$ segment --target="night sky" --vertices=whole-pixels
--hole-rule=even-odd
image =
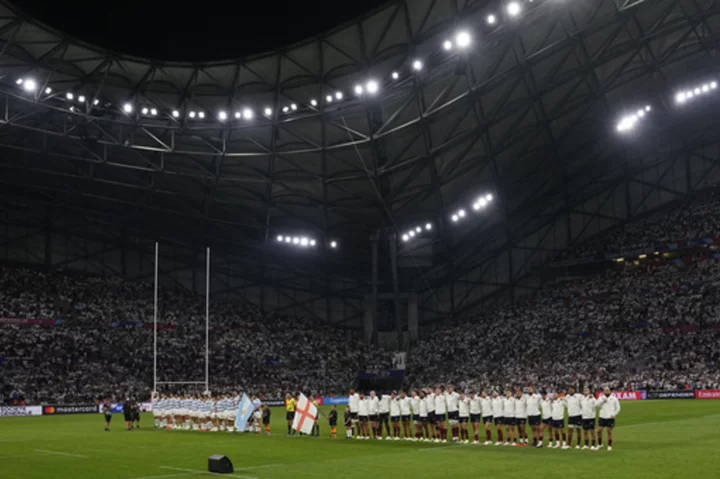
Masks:
[[[108,0],[72,0],[65,2],[53,2],[46,0],[15,0],[15,4],[31,16],[55,28],[84,41],[122,53],[161,60],[205,61],[236,58],[272,50],[304,39],[337,26],[381,5],[388,0],[356,0],[348,1],[288,0],[220,1],[214,0],[169,2],[165,0]]]

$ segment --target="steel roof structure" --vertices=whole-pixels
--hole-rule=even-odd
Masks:
[[[417,267],[402,268],[399,290],[420,293],[424,320],[459,313],[535,288],[529,273],[550,254],[712,183],[719,178],[716,130],[698,113],[712,107],[711,102],[679,113],[672,101],[674,88],[716,76],[717,42],[720,40],[720,5],[708,0],[547,0],[521,1],[522,13],[507,15],[507,2],[476,0],[399,0],[323,35],[261,56],[196,65],[131,58],[74,40],[26,16],[8,1],[0,1],[0,96],[4,108],[0,122],[0,198],[5,224],[25,228],[24,233],[6,234],[4,245],[16,245],[38,232],[82,235],[106,247],[51,257],[57,245],[46,240],[44,262],[67,267],[78,258],[127,252],[128,247],[142,257],[148,256],[153,240],[173,247],[166,272],[175,282],[194,285],[203,247],[210,245],[219,259],[214,268],[216,291],[254,300],[271,286],[275,300],[261,299],[280,309],[300,310],[343,322],[362,315],[362,300],[371,282],[370,239],[429,222],[435,226],[422,248],[401,245],[402,253]],[[623,138],[614,124],[625,113],[651,104],[653,109],[643,130]],[[480,194],[491,192],[497,200],[491,208],[456,224],[449,217]],[[309,252],[276,243],[276,235],[305,235],[318,239],[318,248]],[[472,45],[464,52],[442,50],[460,28],[472,33]],[[354,94],[354,85],[377,79],[380,91],[374,96]],[[128,273],[125,258],[116,270],[146,278],[147,267]],[[38,83],[33,91],[25,91],[16,81],[31,78]],[[422,59],[423,71],[413,71],[414,59]],[[334,239],[341,247],[326,248]],[[242,117],[251,108],[253,119]]]

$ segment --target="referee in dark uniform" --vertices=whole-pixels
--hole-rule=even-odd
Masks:
[[[132,425],[134,418],[133,402],[130,398],[126,398],[126,399],[123,405],[123,411],[126,428],[127,431],[132,430]]]
[[[110,425],[112,418],[112,408],[111,403],[108,402],[104,403],[102,411],[103,411],[105,419],[105,430],[106,432],[110,432]]]

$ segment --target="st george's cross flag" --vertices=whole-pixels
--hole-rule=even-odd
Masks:
[[[311,434],[318,412],[317,406],[316,406],[304,395],[301,393],[296,408],[292,428],[297,431],[307,434]]]

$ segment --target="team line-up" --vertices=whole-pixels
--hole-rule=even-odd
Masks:
[[[473,390],[457,393],[451,385],[412,391],[409,397],[405,392],[377,395],[373,390],[367,395],[351,389],[344,415],[346,438],[382,440],[385,431],[385,440],[399,440],[442,443],[448,443],[448,425],[452,442],[470,444],[469,423],[472,427],[473,444],[480,445],[480,435],[484,429],[484,446],[532,446],[540,448],[546,443],[549,448],[571,449],[575,438],[575,449],[599,450],[603,445],[603,432],[607,432],[607,450],[612,450],[614,421],[621,408],[618,400],[607,387],[597,399],[588,387],[580,394],[571,386],[566,394],[541,392],[537,394],[533,387],[506,391],[503,397],[496,390],[490,394]],[[156,427],[233,432],[239,397],[227,395],[218,398],[182,397],[153,398]],[[252,402],[255,411],[245,430],[260,433],[262,424],[266,433],[270,433],[270,409],[253,395]],[[292,428],[297,400],[288,393],[285,401],[288,436],[297,434]],[[336,437],[338,413],[334,405],[326,418],[329,424],[331,437]],[[320,426],[317,420],[312,435],[320,436]],[[528,425],[532,436],[528,437]],[[567,428],[565,419],[567,410]]]

